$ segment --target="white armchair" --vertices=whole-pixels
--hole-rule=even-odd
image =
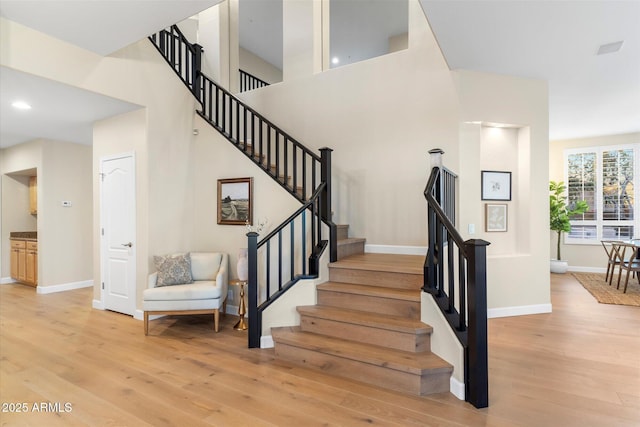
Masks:
[[[221,307],[224,315],[226,311],[226,300],[228,288],[228,253],[219,253],[191,252],[190,256],[191,260],[191,272],[193,283],[157,287],[158,272],[149,275],[148,288],[143,291],[144,331],[148,335],[149,314],[181,315],[190,314],[214,314],[214,329],[217,333],[219,329],[219,315]]]

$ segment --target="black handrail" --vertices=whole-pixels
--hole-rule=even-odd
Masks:
[[[311,151],[201,72],[201,47],[188,41],[175,25],[168,29],[148,37],[199,101],[202,107],[198,114],[231,142],[264,171],[304,205],[277,229],[279,250],[276,262],[278,266],[278,290],[271,293],[269,280],[265,281],[267,288],[267,300],[258,308],[258,246],[256,233],[248,233],[248,246],[249,347],[258,347],[261,333],[261,318],[263,310],[301,278],[318,276],[320,256],[328,245],[330,261],[337,261],[337,227],[331,220],[331,148],[321,148],[319,156]],[[282,233],[288,226],[290,235],[290,257],[287,264],[290,275],[284,283],[286,273],[282,261]],[[267,249],[265,268],[270,279],[271,253]],[[300,238],[296,239],[294,224],[300,218],[301,223]],[[308,259],[309,265],[302,267],[302,273],[295,273],[300,259],[303,263]],[[323,223],[328,227],[329,240],[323,238]],[[275,238],[271,236],[261,242],[260,246],[267,245]],[[307,226],[306,212],[311,210],[311,220]],[[298,248],[302,254],[299,260],[295,258]],[[310,235],[310,244],[306,237]]]
[[[478,408],[488,407],[488,369],[486,271],[486,247],[490,243],[479,239],[464,240],[443,208],[456,200],[452,185],[446,193],[442,191],[441,180],[445,172],[441,165],[433,167],[424,193],[428,206],[428,249],[426,259],[423,291],[430,293],[465,350],[465,399]]]
[[[198,113],[232,143],[257,164],[291,194],[301,202],[305,202],[321,182],[322,158],[304,146],[261,114],[247,105],[230,92],[206,76],[202,75],[200,99],[203,107]]]
[[[169,29],[158,32],[149,37],[153,44],[167,61],[172,68],[180,77],[194,95],[199,99],[200,85],[199,75],[201,70],[202,47],[197,44],[191,44],[176,25],[172,25]]]
[[[243,92],[260,88],[265,87],[271,84],[239,68],[239,82],[240,92]]]

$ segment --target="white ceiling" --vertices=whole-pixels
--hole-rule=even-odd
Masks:
[[[549,81],[550,117],[550,139],[559,139],[623,133],[640,131],[640,0],[619,1],[507,0],[500,1],[420,0],[451,69],[466,69],[542,79]],[[66,0],[0,0],[0,15],[102,55],[113,52],[158,30],[207,8],[221,0]],[[45,134],[58,132],[50,122],[52,104],[63,117],[68,103],[60,103],[59,89],[79,90],[41,79],[33,84],[40,85],[37,96],[47,108],[34,108],[26,125],[19,131],[20,120],[9,117],[6,105],[12,103],[16,87],[26,88],[32,85],[31,80],[22,80],[18,87],[14,82],[18,77],[9,73],[6,68],[0,68],[2,116],[0,131],[0,147],[6,146],[5,141],[17,141],[21,138],[55,138]],[[94,94],[85,94],[84,104],[106,104],[105,108],[94,106],[95,115],[87,118],[85,125],[106,115],[130,110],[132,105]],[[624,39],[624,44],[620,52],[601,56],[594,55],[600,45]],[[64,126],[69,133],[75,125],[67,122]],[[79,115],[73,111],[67,111],[67,116]],[[24,74],[20,79],[35,78]]]
[[[420,0],[450,67],[547,80],[549,86],[550,140],[636,132],[640,131],[640,1],[561,1],[442,1]],[[599,45],[625,40],[620,52],[600,56],[596,55]]]
[[[6,18],[101,55],[108,55],[157,31],[187,18],[222,1],[220,0],[127,0],[0,0],[0,15]],[[6,68],[0,66],[0,149],[34,139],[42,138],[88,144],[92,144],[92,126],[95,121],[132,110],[140,107],[129,103]],[[33,107],[28,111],[17,111],[10,106],[17,99],[28,101]]]
[[[90,144],[93,138],[93,122],[139,108],[139,106],[74,87],[17,71],[4,67],[0,67],[0,127],[1,131],[0,149],[5,147],[40,138],[78,143]],[[21,100],[31,105],[32,109],[28,111],[17,110],[10,105],[16,100]]]

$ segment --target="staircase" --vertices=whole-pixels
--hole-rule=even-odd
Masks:
[[[348,236],[349,224],[337,224],[337,259],[339,260],[355,254],[360,254],[364,253],[364,246],[366,239],[362,238],[351,238]]]
[[[359,253],[345,258],[329,265],[329,281],[317,286],[317,305],[296,307],[301,317],[300,326],[272,328],[276,357],[304,366],[334,375],[359,381],[397,391],[420,395],[448,391],[452,367],[430,351],[430,335],[433,329],[420,321],[420,316],[423,257],[406,255],[372,254]]]

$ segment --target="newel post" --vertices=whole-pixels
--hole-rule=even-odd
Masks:
[[[429,151],[430,157],[430,165],[432,170],[435,167],[442,168],[443,166],[443,162],[442,158],[444,153],[443,149],[437,148]]]
[[[248,321],[249,325],[248,334],[248,348],[260,348],[261,328],[261,320],[258,311],[258,285],[257,262],[257,245],[258,233],[254,232],[247,233],[248,243]]]
[[[332,204],[331,200],[332,196],[331,157],[332,149],[325,147],[320,149],[321,155],[321,182],[325,182],[325,187],[321,195],[321,212],[319,212],[320,217],[330,224],[332,224]],[[329,228],[330,236],[329,240],[330,244],[329,248],[330,254],[330,261],[333,262],[337,261],[337,227],[334,225],[330,225]]]
[[[487,331],[487,287],[486,248],[490,243],[480,239],[472,239],[465,242],[465,251],[468,257],[468,305],[469,309],[468,318],[468,335],[466,381],[466,400],[478,408],[488,407],[488,354]]]
[[[331,180],[331,155],[332,149],[325,147],[320,149],[321,155],[321,182],[326,183],[324,190],[322,192],[322,201],[321,206],[322,212],[320,212],[322,218],[327,221],[331,220]]]
[[[201,100],[201,81],[200,77],[201,73],[202,56],[203,50],[202,46],[198,44],[193,44],[194,52],[193,62],[192,67],[192,89],[194,94],[198,100]]]

